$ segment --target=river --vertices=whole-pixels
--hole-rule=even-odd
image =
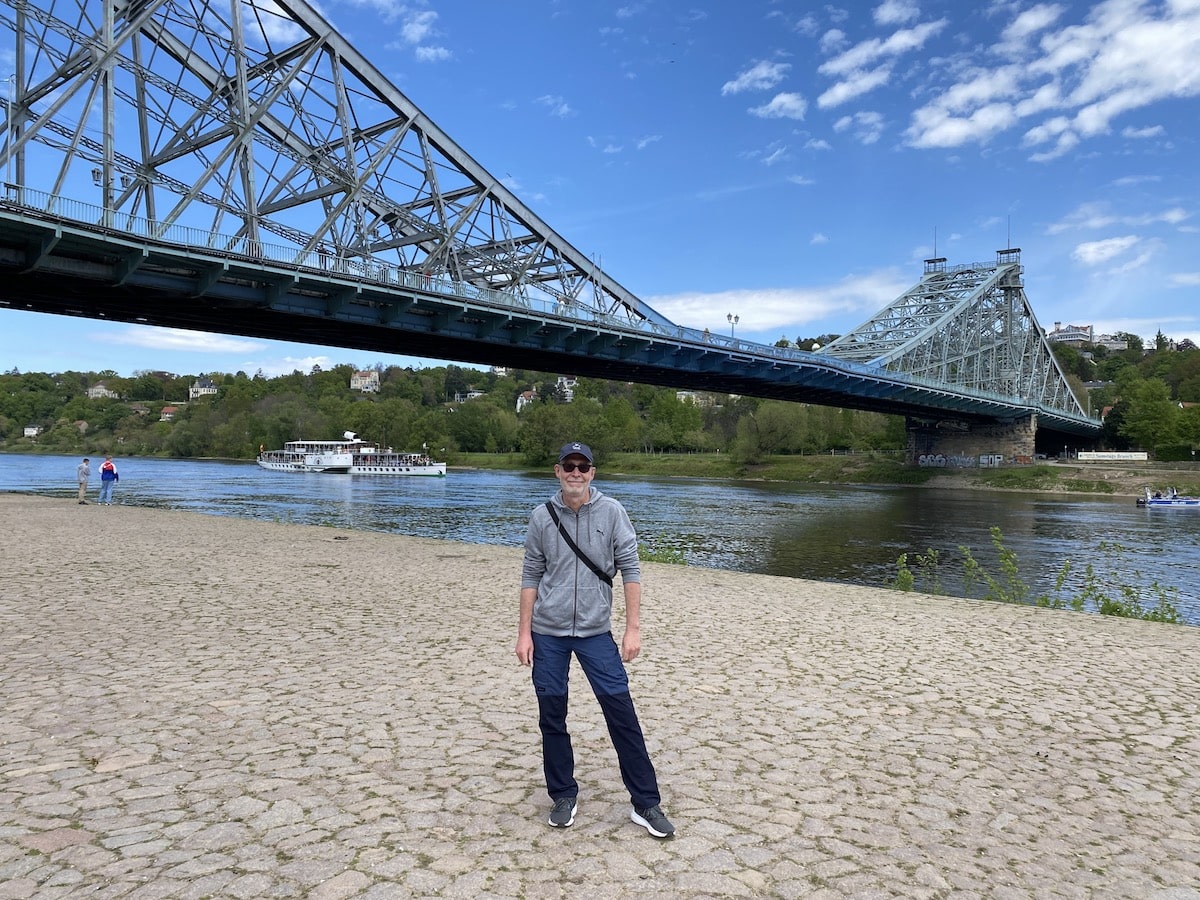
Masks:
[[[1077,573],[1068,584],[1078,588],[1081,569],[1091,563],[1114,596],[1118,585],[1145,586],[1154,581],[1177,590],[1176,604],[1187,623],[1200,626],[1200,509],[1139,509],[1132,498],[936,489],[907,486],[829,486],[600,475],[595,486],[624,502],[644,544],[681,553],[688,565],[873,586],[889,585],[897,575],[897,556],[939,551],[943,593],[962,594],[960,546],[966,546],[989,573],[1000,572],[988,529],[997,525],[1020,564],[1020,577],[1038,593],[1052,593],[1057,572],[1068,559]],[[117,458],[121,479],[115,492],[116,503],[283,522],[327,525],[466,542],[520,546],[530,510],[556,488],[551,474],[452,469],[446,478],[380,478],[269,472],[250,462]],[[73,498],[76,457],[0,454],[0,490]],[[95,499],[100,459],[94,459],[90,497]]]

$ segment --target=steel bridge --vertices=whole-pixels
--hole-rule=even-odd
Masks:
[[[221,0],[4,0],[0,5],[0,51],[11,54],[16,70],[6,83],[0,212],[0,264],[5,286],[0,306],[547,371],[896,413],[922,420],[993,424],[1027,419],[1052,432],[1094,439],[1100,428],[1071,393],[1024,293],[1019,250],[1002,250],[989,262],[950,267],[945,259],[928,260],[921,281],[876,316],[815,354],[753,343],[676,325],[654,310],[546,224],[431,121],[304,0]]]

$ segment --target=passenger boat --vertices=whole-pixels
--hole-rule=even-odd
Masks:
[[[287,442],[282,450],[260,451],[257,460],[258,465],[271,471],[312,472],[358,475],[421,476],[445,477],[447,464],[435,461],[425,454],[397,452],[360,439],[354,432],[345,432],[344,440],[326,441],[312,441],[302,440]]]
[[[1144,507],[1191,507],[1200,508],[1200,497],[1179,495],[1173,487],[1164,492],[1155,492],[1152,496],[1151,492],[1147,487],[1144,498],[1137,498],[1137,505]]]

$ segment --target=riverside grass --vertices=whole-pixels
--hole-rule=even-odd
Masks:
[[[1087,612],[1171,624],[1183,624],[1177,605],[1178,591],[1130,567],[1126,558],[1126,548],[1115,542],[1101,540],[1096,557],[1100,564],[1088,562],[1077,579],[1079,589],[1073,593],[1064,592],[1074,566],[1070,560],[1065,561],[1057,574],[1053,592],[1035,596],[1020,576],[1020,566],[1016,554],[1004,544],[1001,529],[992,525],[989,535],[998,557],[999,573],[993,574],[977,561],[970,548],[962,545],[957,548],[962,562],[964,591],[972,598],[976,585],[983,585],[983,600]],[[931,548],[924,554],[914,554],[911,568],[907,552],[897,558],[897,575],[890,587],[941,596],[941,552]]]

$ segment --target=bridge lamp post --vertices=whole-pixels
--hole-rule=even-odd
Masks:
[[[8,100],[6,114],[6,129],[7,133],[5,143],[7,152],[6,159],[6,168],[5,179],[6,185],[12,183],[12,144],[15,138],[14,123],[14,113],[17,73],[12,73],[3,80],[8,81]]]
[[[735,328],[741,317],[731,313],[727,315],[727,320],[731,327],[731,341],[735,336]]]

